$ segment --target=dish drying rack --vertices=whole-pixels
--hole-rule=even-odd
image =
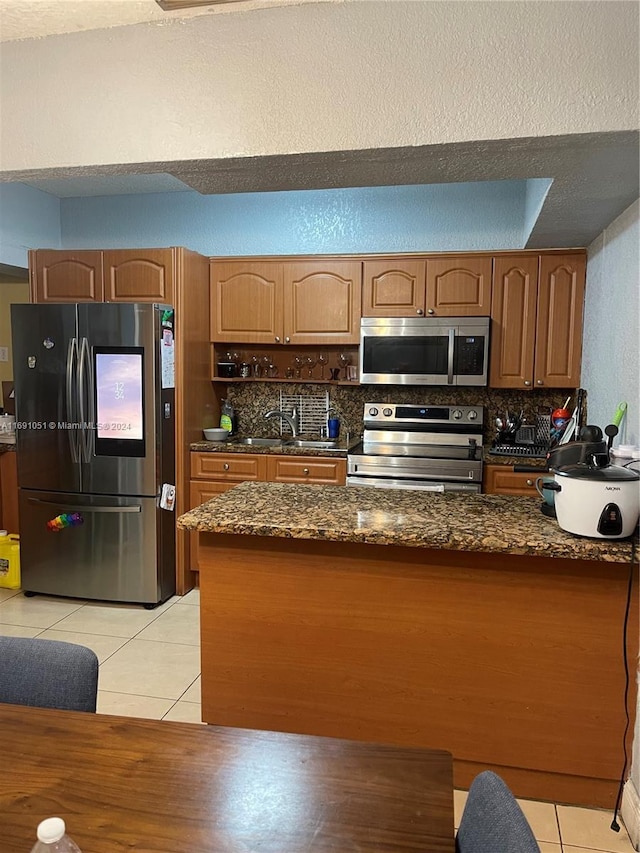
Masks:
[[[513,443],[493,443],[489,451],[490,455],[497,455],[528,458],[546,458],[550,447],[551,419],[550,414],[536,414],[536,425],[523,425],[516,431]]]

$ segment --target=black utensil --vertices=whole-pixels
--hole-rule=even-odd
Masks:
[[[576,407],[576,435],[581,437],[581,433],[583,414],[583,407],[585,391],[580,387],[577,392]]]
[[[614,424],[610,424],[605,427],[604,433],[608,436],[607,450],[610,451],[612,446],[613,439],[619,433],[618,427]]]

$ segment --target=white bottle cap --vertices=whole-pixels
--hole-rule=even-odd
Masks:
[[[64,820],[58,817],[51,817],[43,821],[38,825],[37,832],[37,837],[39,841],[48,844],[52,844],[61,840],[65,833],[66,828]]]
[[[1,529],[0,532],[0,537],[4,536],[8,536],[8,531],[5,529]]]

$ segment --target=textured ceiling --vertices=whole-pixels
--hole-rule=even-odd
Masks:
[[[527,244],[529,248],[586,246],[639,196],[639,134],[631,131],[551,137],[460,143],[416,147],[246,158],[119,165],[11,173],[10,178],[62,197],[122,193],[178,191],[191,189],[206,194],[469,182],[540,178],[553,180]]]
[[[155,0],[0,0],[0,41],[8,41],[122,26],[146,22],[164,23],[170,20],[215,14],[234,14],[274,6],[297,5],[310,2],[335,2],[335,0],[239,0],[233,3],[168,12],[163,10]]]

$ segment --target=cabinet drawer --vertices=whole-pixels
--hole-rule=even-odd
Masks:
[[[251,480],[265,480],[266,457],[259,455],[232,454],[199,452],[193,452],[191,456],[191,478],[225,480],[236,482]]]
[[[528,473],[514,472],[513,466],[491,465],[485,466],[484,490],[486,494],[516,495],[534,497],[539,497],[535,484],[536,478],[547,473],[542,468],[539,473],[532,472]]]
[[[267,480],[273,482],[308,483],[339,485],[344,485],[346,481],[346,459],[332,459],[321,457],[279,456],[267,456]]]

